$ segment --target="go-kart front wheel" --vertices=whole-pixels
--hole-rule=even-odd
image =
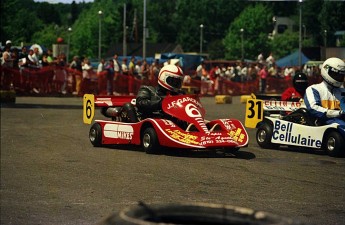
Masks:
[[[265,123],[260,126],[259,127],[256,133],[256,139],[259,146],[266,149],[278,148],[279,146],[279,145],[271,143],[272,133],[273,135],[273,130],[272,125]]]
[[[160,147],[157,134],[153,127],[149,127],[144,130],[142,137],[142,146],[146,153],[151,154],[157,153]]]
[[[89,137],[90,141],[94,147],[100,147],[102,144],[102,129],[100,124],[98,123],[94,123],[90,129],[89,133]]]
[[[342,137],[340,133],[336,131],[331,131],[326,137],[324,144],[324,148],[328,154],[328,155],[333,157],[344,156],[345,152],[344,150],[345,142],[344,138]]]

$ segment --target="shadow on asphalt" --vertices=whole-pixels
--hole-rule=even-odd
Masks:
[[[1,103],[1,108],[36,108],[53,109],[78,109],[82,110],[82,106],[80,105],[57,105],[41,104],[37,104],[19,103],[20,104],[16,103],[17,104],[11,103]]]
[[[225,152],[221,150],[210,149],[208,150],[183,149],[166,148],[165,147],[162,151],[154,155],[164,155],[173,157],[177,157],[200,158],[235,158],[248,160],[253,159],[256,157],[253,153],[247,151],[241,150],[241,149],[235,152],[231,152],[229,151]],[[101,147],[116,150],[123,150],[130,151],[141,152],[144,154],[146,154],[140,146],[128,145],[106,145],[108,146],[103,146]]]
[[[283,151],[292,152],[308,154],[320,155],[324,155],[327,156],[327,153],[325,151],[318,149],[309,148],[297,146],[281,146],[277,149],[272,149],[270,150],[277,151]]]

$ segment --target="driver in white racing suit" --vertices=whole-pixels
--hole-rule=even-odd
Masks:
[[[341,109],[340,105],[345,106],[345,90],[344,86],[345,70],[345,63],[341,59],[332,57],[326,60],[323,64],[321,70],[321,75],[323,79],[321,83],[312,85],[307,88],[304,98],[304,101],[308,110],[311,115],[315,117],[321,122],[326,124],[337,123],[345,129],[345,115],[344,108]]]

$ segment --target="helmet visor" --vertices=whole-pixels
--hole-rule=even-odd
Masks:
[[[328,71],[329,76],[333,78],[335,80],[339,82],[343,82],[344,80],[345,74],[345,70],[339,70],[330,66],[327,65],[326,68],[327,73]]]
[[[182,85],[182,77],[176,77],[171,76],[167,77],[166,81],[168,85],[172,86],[173,88],[180,89]]]

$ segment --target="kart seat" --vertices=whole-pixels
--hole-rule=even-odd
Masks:
[[[300,108],[295,111],[283,117],[283,121],[284,120],[300,124],[304,125],[313,126],[318,126],[319,124],[319,123],[315,117],[311,116],[307,109],[305,108]]]
[[[134,106],[134,105],[129,102],[123,105],[123,109],[127,114],[127,116],[129,120],[129,122],[134,123],[139,122],[139,120],[137,116],[137,112]]]

